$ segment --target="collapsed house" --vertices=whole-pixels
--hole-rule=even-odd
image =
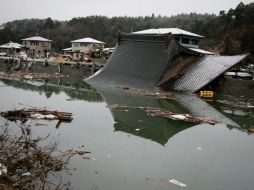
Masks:
[[[136,32],[138,33],[119,34],[118,38],[118,42],[114,52],[109,59],[105,67],[92,76],[85,80],[87,82],[95,87],[101,88],[108,87],[115,87],[126,86],[134,88],[151,89],[157,89],[181,91],[194,93],[211,82],[223,73],[244,59],[248,54],[232,56],[221,56],[213,54],[210,52],[202,51],[196,48],[183,46],[182,41],[177,40],[175,35],[170,33],[160,34]]]

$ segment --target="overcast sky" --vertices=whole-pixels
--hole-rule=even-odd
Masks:
[[[102,15],[111,17],[114,16],[143,16],[155,14],[156,15],[169,16],[184,13],[196,12],[197,13],[213,13],[218,14],[220,10],[229,10],[230,8],[234,8],[239,4],[240,0],[0,0],[0,5],[1,9],[0,14],[0,24],[14,20],[28,18],[44,18],[51,17],[52,19],[63,20],[69,20],[74,17],[83,17],[93,15]],[[254,0],[242,0],[246,5]]]

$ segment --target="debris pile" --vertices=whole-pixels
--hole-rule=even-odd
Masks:
[[[0,112],[0,115],[5,118],[11,121],[15,121],[19,120],[21,121],[25,121],[28,119],[46,119],[51,120],[68,121],[66,122],[72,121],[72,113],[65,112],[51,111],[43,109],[22,109],[20,110],[15,110],[3,112]]]
[[[158,116],[171,119],[174,120],[180,120],[192,123],[204,123],[212,125],[219,123],[220,122],[211,119],[200,117],[188,114],[177,114],[164,109],[158,108],[145,108],[146,112],[150,114],[152,116]]]
[[[248,103],[244,102],[233,102],[226,100],[218,100],[216,101],[226,106],[232,107],[234,108],[249,109],[254,109],[254,105],[251,105],[251,104],[247,102]]]
[[[127,105],[123,105],[116,104],[108,106],[111,109],[123,110],[130,109],[141,109],[148,113],[150,116],[154,116],[162,117],[174,120],[179,120],[192,123],[196,123],[198,124],[203,123],[213,125],[214,125],[220,122],[214,120],[202,117],[192,115],[188,114],[181,114],[172,112],[162,108],[143,107],[128,107]]]
[[[0,190],[19,189],[69,189],[70,184],[67,180],[63,180],[58,172],[59,171],[63,171],[68,173],[70,170],[68,166],[70,160],[74,155],[83,157],[86,154],[90,153],[89,151],[85,151],[80,148],[76,150],[61,151],[57,149],[57,143],[50,141],[50,144],[46,146],[41,146],[47,141],[48,137],[43,138],[33,137],[31,131],[31,126],[21,125],[21,135],[12,135],[9,131],[9,125],[0,126]]]
[[[0,79],[35,79],[33,78],[40,79],[47,79],[63,77],[64,76],[58,73],[53,74],[45,73],[40,73],[24,72],[19,72],[7,73],[1,72],[0,75]]]
[[[129,93],[130,91],[130,93],[139,95],[144,96],[149,96],[161,99],[172,99],[170,100],[176,99],[173,96],[173,94],[169,92],[163,91],[165,92],[153,92],[142,89],[131,89],[127,86],[122,86],[121,88],[124,90],[128,90]]]

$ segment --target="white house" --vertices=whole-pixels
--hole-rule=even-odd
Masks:
[[[103,49],[105,43],[88,37],[89,38],[84,38],[72,41],[71,40],[72,47],[72,51],[74,52],[78,52],[78,51],[82,53],[86,53],[92,50],[101,49]]]
[[[139,34],[165,34],[169,33],[174,36],[175,40],[179,42],[182,45],[190,49],[201,53],[210,54],[214,54],[214,53],[199,49],[199,45],[200,39],[204,38],[205,37],[194,33],[177,28],[160,28],[156,29],[152,28],[153,29],[149,29],[135,32],[132,33]]]
[[[14,56],[22,50],[22,49],[25,50],[25,46],[22,45],[18,43],[10,42],[5,44],[4,44],[0,46],[0,51],[4,52],[10,55],[13,55]]]
[[[51,50],[52,40],[47,39],[39,36],[33,36],[33,37],[22,39],[23,43],[23,45],[30,49],[30,53],[33,55],[35,55],[46,56]]]

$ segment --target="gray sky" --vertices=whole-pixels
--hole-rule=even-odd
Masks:
[[[93,15],[102,15],[111,17],[114,16],[144,16],[153,14],[157,15],[168,16],[184,13],[196,12],[197,13],[213,13],[218,14],[220,10],[229,10],[230,8],[234,8],[239,4],[240,0],[169,0],[0,0],[0,5],[1,9],[0,14],[0,24],[14,20],[26,18],[44,18],[51,17],[52,19],[63,20],[69,20],[74,17],[83,17]],[[254,0],[241,0],[246,4],[247,4]]]

